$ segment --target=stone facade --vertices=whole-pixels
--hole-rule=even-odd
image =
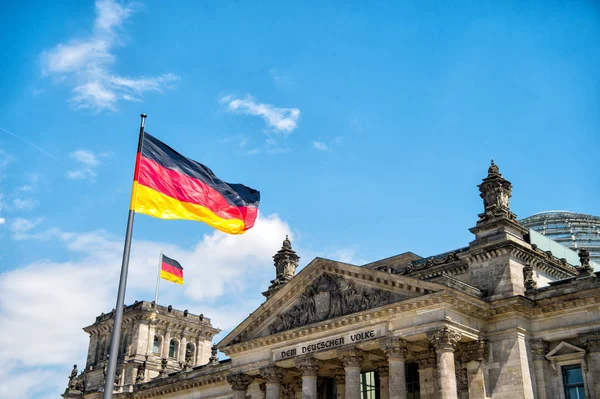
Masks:
[[[600,273],[590,270],[585,252],[580,253],[582,265],[571,265],[529,244],[528,231],[520,225],[510,207],[512,185],[503,176],[493,162],[480,187],[484,208],[472,230],[475,239],[465,247],[423,259],[411,252],[359,267],[317,257],[296,275],[297,257],[288,238],[275,256],[275,278],[265,293],[266,301],[213,348],[212,337],[218,332],[207,319],[141,301],[125,309],[118,383],[114,390],[116,398],[139,398],[189,399],[196,398],[273,399],[277,398],[312,399],[360,399],[367,373],[377,376],[374,398],[393,399],[420,398],[566,399],[575,390],[587,398],[600,398]],[[90,336],[88,361],[83,374],[73,369],[64,398],[102,398],[103,364],[113,316],[101,315],[93,325],[84,329]],[[171,359],[166,356],[171,339],[179,340],[178,355]],[[187,341],[195,344],[193,354],[185,351]],[[217,361],[217,349],[230,359]],[[158,352],[153,349],[154,336],[160,340]],[[567,372],[582,380],[562,378]]]

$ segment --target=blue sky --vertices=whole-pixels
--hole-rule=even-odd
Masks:
[[[185,264],[186,287],[164,284],[160,300],[205,315],[226,332],[262,302],[261,295],[274,275],[271,257],[289,233],[305,264],[318,255],[360,264],[407,251],[426,256],[467,245],[482,205],[477,188],[493,157],[513,186],[512,210],[521,217],[553,208],[600,215],[597,157],[600,144],[600,10],[595,2],[378,2],[260,2],[242,1],[166,2],[146,0],[134,3],[103,0],[54,4],[32,1],[2,5],[0,49],[5,56],[0,69],[0,324],[7,327],[10,346],[1,343],[0,397],[54,397],[64,389],[72,363],[84,363],[87,338],[79,328],[91,323],[95,315],[112,309],[127,214],[140,112],[148,113],[147,131],[194,159],[204,163],[226,181],[243,183],[261,191],[261,218],[255,229],[243,237],[227,237],[193,222],[166,222],[138,215],[135,223],[132,267],[127,301],[153,298],[155,266],[160,249]],[[42,326],[49,331],[41,341],[26,331]],[[42,360],[35,351],[53,347]],[[13,344],[27,336],[36,344]]]

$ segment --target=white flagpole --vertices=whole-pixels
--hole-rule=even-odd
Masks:
[[[158,304],[158,297],[160,281],[160,275],[162,264],[163,256],[163,252],[161,249],[160,253],[158,267],[157,278],[155,296],[155,301],[156,307]]]

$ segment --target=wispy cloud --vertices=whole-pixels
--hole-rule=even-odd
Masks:
[[[340,135],[335,137],[326,137],[323,139],[312,141],[312,147],[317,150],[320,151],[329,151],[338,146],[342,143],[343,139]]]
[[[69,154],[75,161],[77,165],[74,169],[67,171],[66,176],[71,179],[90,179],[95,177],[97,168],[100,164],[100,157],[108,156],[105,154],[101,154],[98,156],[89,150],[79,149]]]
[[[276,87],[286,90],[293,89],[295,85],[295,80],[277,68],[271,68],[269,71],[269,75],[273,81]]]
[[[276,107],[270,104],[260,103],[256,101],[253,97],[249,95],[243,99],[236,98],[230,95],[222,98],[221,102],[226,105],[228,110],[235,113],[262,117],[269,129],[275,132],[287,134],[295,130],[297,127],[300,111],[298,108],[284,108]]]
[[[321,151],[326,151],[330,148],[324,142],[318,141],[313,141],[312,144],[314,149]]]
[[[44,51],[41,55],[43,74],[56,77],[62,82],[72,87],[73,95],[70,101],[76,109],[84,108],[98,111],[107,109],[116,110],[118,101],[141,101],[143,93],[150,91],[160,92],[179,79],[176,75],[169,73],[154,77],[125,77],[114,74],[111,70],[116,61],[114,51],[115,47],[123,46],[124,42],[118,34],[125,21],[136,11],[136,3],[120,4],[113,0],[97,0],[95,4],[96,16],[91,35],[83,39],[74,39],[60,44],[49,50]]]

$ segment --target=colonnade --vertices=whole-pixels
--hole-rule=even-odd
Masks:
[[[452,329],[444,327],[426,333],[433,347],[429,350],[410,354],[410,358],[419,362],[420,398],[425,399],[457,399],[457,383],[455,365],[455,350],[462,334]],[[386,356],[386,360],[377,362],[376,367],[379,375],[381,399],[406,399],[407,395],[406,369],[405,364],[409,353],[407,342],[399,337],[385,337],[379,343]],[[333,377],[337,384],[337,399],[360,399],[360,379],[361,367],[365,359],[365,352],[355,347],[346,347],[336,352],[344,367],[333,370]],[[461,356],[468,374],[468,388],[469,396],[474,398],[485,397],[482,362],[484,357],[482,341],[476,341],[473,345],[461,349]],[[319,370],[323,368],[323,362],[313,357],[299,357],[295,362],[295,368],[301,375],[301,385],[302,399],[318,399],[317,380]],[[283,397],[282,384],[287,369],[271,365],[260,369],[260,376],[265,384],[265,399],[279,399]],[[232,374],[228,378],[234,392],[233,399],[242,399],[246,397],[246,391],[254,379],[246,374]]]

